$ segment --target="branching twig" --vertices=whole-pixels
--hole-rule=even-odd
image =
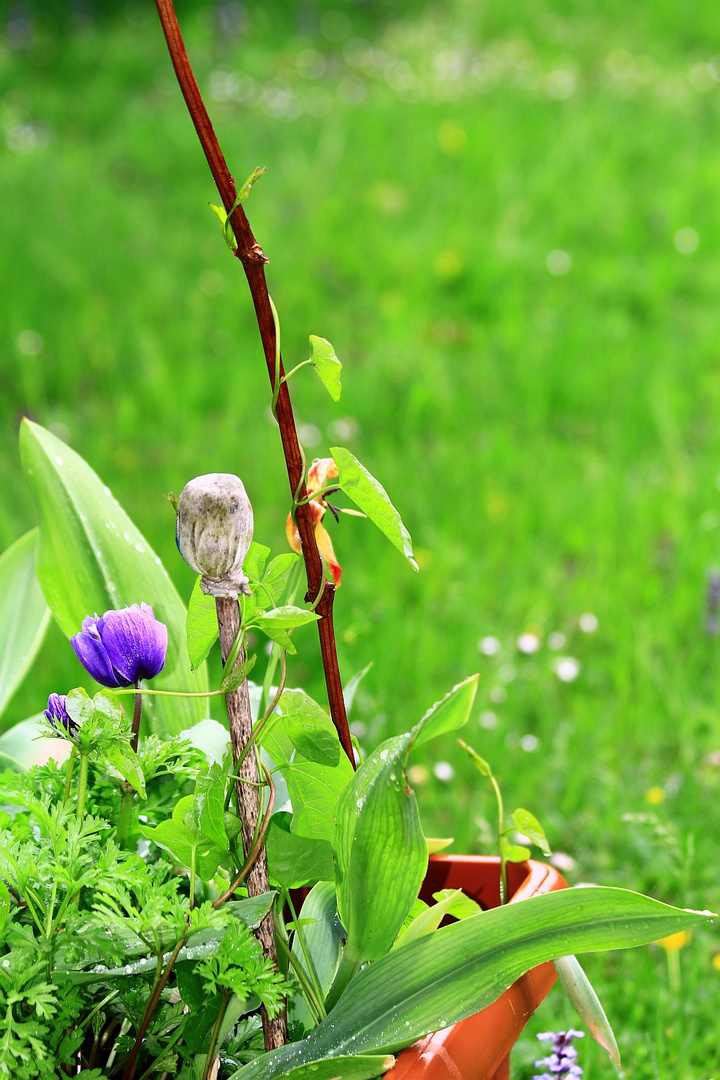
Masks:
[[[303,500],[306,496],[303,455],[299,442],[282,361],[276,362],[276,335],[272,309],[265,278],[264,265],[267,259],[254,237],[243,207],[239,204],[229,217],[238,245],[234,252],[243,265],[254,305],[273,394],[292,496]],[[235,186],[222,153],[189,62],[171,0],[155,0],[178,82],[226,211],[229,215],[236,198]],[[331,716],[346,754],[354,767],[354,757],[344,702],[335,642],[333,619],[334,588],[328,582],[316,610],[319,615],[318,628]],[[296,519],[308,583],[307,599],[313,602],[320,592],[323,574],[321,557],[315,540],[314,528],[309,508],[304,504],[296,507]]]

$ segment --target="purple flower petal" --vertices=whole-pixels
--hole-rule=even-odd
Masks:
[[[164,666],[167,648],[167,627],[156,619],[151,606],[144,603],[117,611],[106,612],[102,618],[100,630],[102,641],[116,675],[127,679],[130,684],[140,680],[152,678],[160,672]]]
[[[80,662],[97,682],[106,687],[113,688],[131,685],[132,680],[120,677],[114,670],[109,656],[101,640],[92,632],[84,630],[71,638],[71,644]],[[90,620],[86,619],[83,623],[83,627]]]

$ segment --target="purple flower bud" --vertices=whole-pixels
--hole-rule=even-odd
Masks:
[[[142,679],[150,679],[158,674],[164,666],[168,642],[167,627],[156,619],[151,605],[142,602],[120,610],[109,610],[101,617],[87,617],[83,620],[81,632],[71,637],[71,644],[79,660],[95,680],[105,687],[114,688],[135,685]]]
[[[79,730],[79,726],[75,723],[69,715],[66,708],[66,695],[61,695],[54,693],[50,693],[48,700],[47,707],[44,711],[44,715],[51,725],[60,735],[67,733],[71,738],[75,738]]]

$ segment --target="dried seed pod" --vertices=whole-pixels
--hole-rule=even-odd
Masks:
[[[233,474],[215,473],[196,477],[186,485],[178,499],[176,529],[177,546],[183,558],[189,566],[202,576],[201,587],[204,593],[215,597],[234,598],[241,592],[249,595],[248,579],[241,569],[253,536],[253,516],[252,507],[241,480]]]

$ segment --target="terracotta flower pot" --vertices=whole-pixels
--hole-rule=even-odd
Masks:
[[[509,1080],[510,1051],[528,1020],[555,982],[556,976],[552,962],[547,962],[533,969],[520,978],[495,1002],[478,1013],[450,1027],[427,1036],[401,1052],[395,1065],[385,1076],[389,1080]],[[499,906],[499,859],[474,856],[436,855],[431,857],[420,897],[431,902],[433,892],[446,888],[460,888],[485,908]],[[565,881],[553,867],[539,862],[530,861],[508,865],[508,891],[512,903],[532,896],[566,887]]]

